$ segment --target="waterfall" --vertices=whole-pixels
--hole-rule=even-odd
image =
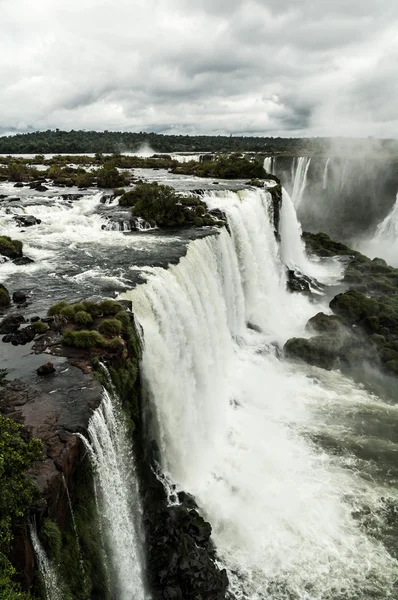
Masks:
[[[276,157],[272,156],[270,157],[266,157],[264,160],[264,165],[263,165],[265,172],[271,174],[275,174],[275,169]]]
[[[293,185],[292,199],[293,203],[296,208],[300,205],[306,187],[308,170],[311,162],[311,157],[299,157],[297,160],[297,165],[295,171]]]
[[[135,314],[143,328],[144,348],[141,366],[142,380],[152,407],[165,477],[178,487],[194,494],[202,510],[211,523],[220,562],[229,572],[231,598],[326,600],[346,598],[372,597],[372,589],[392,591],[397,575],[396,564],[379,544],[360,531],[349,499],[358,496],[356,476],[323,453],[317,452],[302,432],[313,421],[312,405],[322,405],[341,394],[342,399],[364,393],[335,373],[337,392],[331,390],[320,376],[316,381],[277,358],[274,343],[298,332],[296,319],[302,322],[322,307],[286,291],[281,258],[271,222],[272,213],[267,191],[247,191],[210,193],[204,197],[209,207],[220,207],[227,215],[230,234],[224,228],[220,233],[190,243],[185,257],[167,270],[153,268],[147,275],[147,282],[124,295],[132,300]]]
[[[283,262],[291,269],[299,269],[304,273],[308,272],[309,261],[306,255],[305,247],[301,237],[302,233],[301,226],[298,220],[292,200],[284,187],[282,193],[282,204],[280,216],[281,255]]]
[[[103,535],[112,595],[119,600],[144,600],[145,596],[142,558],[141,509],[138,486],[136,481],[133,457],[122,412],[117,397],[112,397],[104,390],[102,403],[91,417],[88,429],[88,440],[81,436],[89,452],[95,471],[95,485],[97,506]]]
[[[66,492],[68,503],[69,508],[72,521],[73,530],[75,535],[76,542],[76,546],[78,551],[79,559],[80,566],[84,580],[86,580],[84,565],[82,557],[80,541],[76,523],[75,516],[68,487],[63,472],[62,477],[64,488]]]
[[[327,158],[323,175],[323,188],[324,190],[327,189],[328,179],[328,174],[330,159],[331,161],[330,157],[328,158]]]
[[[380,257],[385,259],[390,264],[395,267],[398,267],[398,192],[397,194],[395,204],[390,212],[384,220],[379,224],[373,237],[360,243],[359,246],[360,251],[371,257]]]
[[[41,544],[37,534],[36,527],[34,524],[30,524],[30,534],[39,569],[44,586],[46,600],[63,600],[63,598],[55,568],[50,560]]]

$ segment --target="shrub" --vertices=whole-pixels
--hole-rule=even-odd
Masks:
[[[59,314],[63,317],[69,321],[73,321],[75,316],[75,313],[73,307],[69,305],[66,306],[61,309],[61,310]]]
[[[96,331],[92,330],[81,330],[79,331],[67,330],[63,332],[63,342],[65,345],[72,346],[79,348],[87,348],[102,347],[105,345],[105,341],[102,335]]]
[[[62,539],[61,533],[56,523],[48,518],[44,520],[40,530],[39,536],[44,548],[50,559],[59,562],[61,557]]]
[[[42,334],[48,331],[49,327],[47,324],[41,321],[37,321],[33,323],[30,326],[35,335]]]
[[[91,315],[92,317],[96,317],[102,314],[100,304],[97,303],[92,301],[85,301],[81,304],[83,305],[83,310]]]
[[[51,306],[48,310],[48,315],[51,316],[59,315],[60,314],[62,309],[68,306],[67,302],[65,301],[61,301]]]
[[[99,305],[100,313],[105,316],[111,316],[115,315],[122,310],[122,306],[118,303],[114,301],[110,300],[103,300]]]
[[[119,188],[114,190],[114,197],[119,197],[125,194],[126,193],[124,188]]]
[[[116,336],[121,334],[123,329],[122,323],[116,319],[106,319],[99,325],[99,332],[104,335],[108,337]]]
[[[91,315],[83,310],[76,312],[74,317],[76,324],[77,324],[81,326],[87,326],[92,325],[93,321]]]
[[[75,313],[75,314],[80,311],[85,311],[85,307],[83,303],[75,303],[77,304],[73,304],[72,306]]]
[[[94,182],[94,177],[92,174],[88,173],[80,173],[76,178],[76,185],[80,188],[84,188],[92,186]]]
[[[195,209],[195,214],[199,217],[201,217],[205,215],[206,211],[204,206],[200,205],[197,205]]]
[[[112,352],[119,354],[122,354],[124,350],[125,346],[121,338],[116,337],[112,339],[107,343],[107,347],[111,353]]]
[[[112,162],[106,163],[102,168],[98,169],[96,173],[97,179],[97,186],[101,188],[117,188],[124,185],[126,183],[126,179],[123,175],[119,173],[118,169],[112,165]]]
[[[199,217],[195,217],[194,219],[194,223],[195,227],[202,227],[204,224],[203,219]]]
[[[119,320],[121,323],[125,331],[129,328],[131,323],[131,319],[130,315],[126,312],[124,311],[120,311],[122,312],[118,312],[115,316],[115,319]]]

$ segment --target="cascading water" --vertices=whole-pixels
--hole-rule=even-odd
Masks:
[[[331,158],[330,160],[330,156],[326,161],[325,166],[323,177],[323,190],[326,190],[328,183],[328,177],[329,165]]]
[[[297,165],[295,171],[293,184],[292,199],[293,203],[296,208],[300,205],[306,187],[307,181],[307,176],[311,161],[311,157],[299,157],[297,160]]]
[[[264,165],[263,165],[265,172],[271,174],[275,174],[276,164],[276,157],[272,156],[270,157],[266,157],[264,160]]]
[[[127,431],[117,397],[112,397],[104,390],[102,403],[91,418],[88,429],[89,441],[81,436],[89,452],[95,471],[95,483],[96,499],[107,560],[107,568],[111,590],[111,597],[120,600],[144,600],[145,596],[143,569],[141,521],[142,517],[138,486],[136,479],[133,458],[127,435]]]
[[[41,544],[37,534],[36,527],[33,523],[30,526],[30,534],[41,577],[43,582],[46,600],[63,600],[63,598],[57,574],[54,566],[50,560]]]
[[[359,244],[359,249],[370,257],[380,257],[386,260],[391,265],[398,268],[398,195],[397,193],[396,201],[391,211],[383,221],[377,227],[375,235],[369,240]]]
[[[228,569],[231,597],[236,599],[309,600],[355,600],[375,597],[392,598],[398,567],[381,543],[364,533],[351,513],[360,502],[377,503],[385,490],[375,492],[358,474],[314,446],[305,435],[324,426],[324,408],[343,403],[348,396],[352,405],[371,402],[367,395],[337,373],[325,375],[317,369],[300,369],[278,359],[272,344],[298,332],[298,323],[305,323],[307,311],[313,314],[318,308],[300,297],[286,292],[281,260],[271,224],[269,200],[266,191],[209,194],[205,201],[226,211],[230,231],[190,243],[186,257],[168,270],[152,269],[147,282],[128,294],[144,331],[143,380],[153,406],[165,474],[180,487],[193,493],[211,523],[220,560]]]

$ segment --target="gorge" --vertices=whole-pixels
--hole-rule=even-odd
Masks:
[[[265,158],[264,169],[275,176],[256,185],[245,181],[213,181],[161,171],[139,170],[138,177],[172,186],[187,198],[197,193],[209,212],[226,221],[225,227],[123,229],[112,224],[130,222],[130,215],[110,192],[63,190],[51,185],[45,193],[2,183],[0,209],[1,234],[24,242],[24,253],[36,262],[20,266],[7,259],[0,266],[2,281],[9,291],[27,291],[28,303],[10,310],[29,319],[38,315],[45,320],[48,307],[62,299],[69,303],[50,314],[49,329],[27,346],[0,343],[7,375],[0,390],[0,412],[22,422],[26,437],[40,437],[45,442],[45,458],[32,469],[45,503],[36,502],[30,512],[31,526],[19,523],[15,538],[16,567],[25,590],[42,599],[192,600],[197,599],[349,600],[397,597],[398,553],[396,452],[398,447],[397,377],[373,360],[373,378],[361,379],[362,354],[355,354],[358,371],[349,362],[326,368],[284,354],[286,341],[311,337],[306,323],[318,313],[331,314],[330,301],[351,286],[360,285],[365,297],[374,292],[363,287],[373,268],[378,278],[377,303],[395,302],[398,274],[382,262],[364,262],[368,271],[355,282],[345,279],[354,270],[352,254],[328,241],[302,236],[302,231],[323,232],[358,251],[390,261],[391,244],[397,243],[397,170],[376,161],[371,170],[330,157]],[[122,351],[64,347],[61,332],[74,329],[75,314],[88,311],[87,297],[102,309],[91,306],[93,329],[120,315]],[[393,308],[390,325],[375,328],[395,362]],[[41,221],[22,230],[15,217],[30,215]],[[40,378],[35,370],[50,359],[56,372]],[[301,293],[289,291],[293,275],[304,286]],[[114,297],[119,304],[101,305],[105,297]],[[354,335],[360,321],[344,326]],[[376,172],[375,187],[368,186]]]

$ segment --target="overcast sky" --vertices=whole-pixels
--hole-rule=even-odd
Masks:
[[[398,137],[398,0],[0,0],[0,133],[51,128],[147,131],[167,133],[212,133],[270,135],[338,135]]]

